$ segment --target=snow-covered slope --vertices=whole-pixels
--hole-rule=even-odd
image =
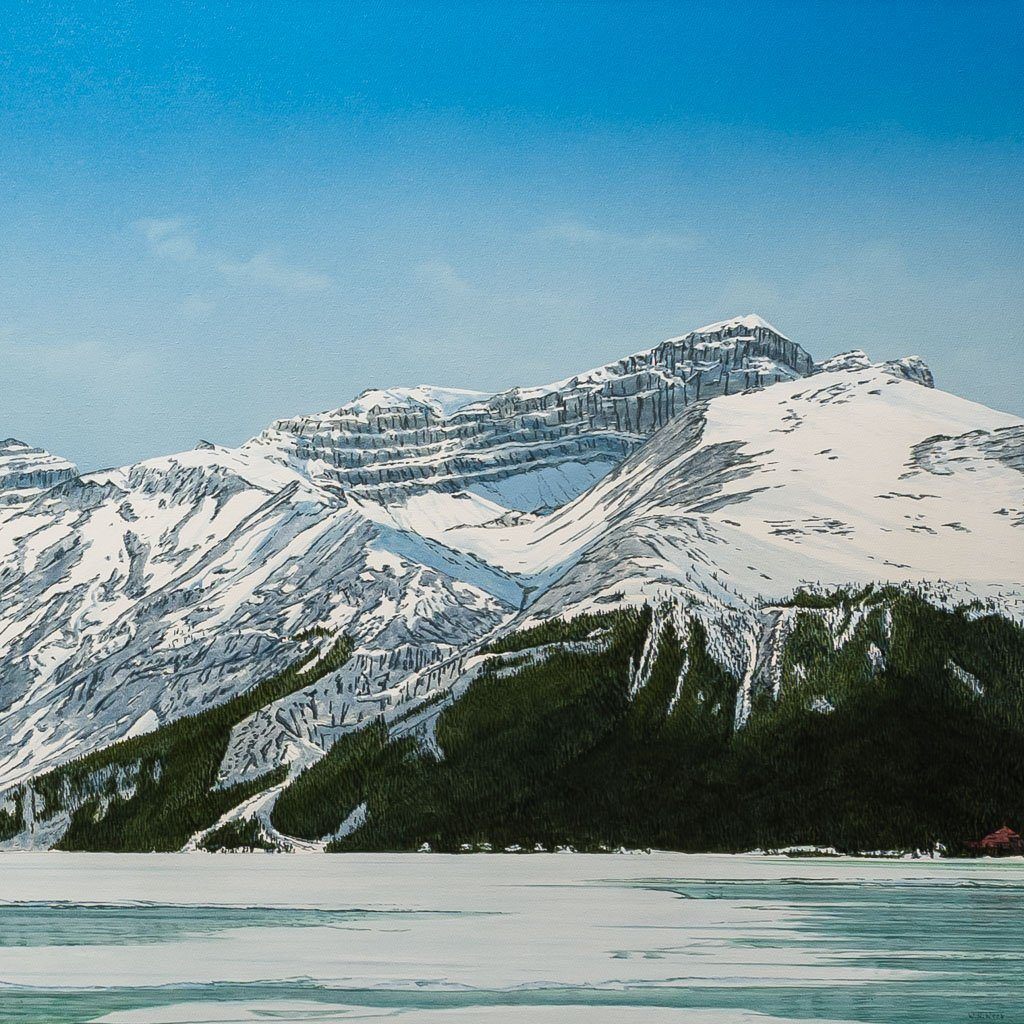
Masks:
[[[943,580],[965,584],[984,595],[1021,590],[1024,568],[1024,421],[898,377],[888,366],[827,373],[753,393],[722,398],[687,411],[584,496],[545,519],[507,529],[492,559],[504,569],[540,579],[557,568],[558,576],[530,608],[531,617],[607,601],[612,594],[654,597],[659,587],[692,584],[723,597],[752,601],[782,598],[804,583]],[[490,532],[459,530],[456,541],[477,552],[493,544]]]
[[[802,586],[895,582],[922,587],[937,602],[982,600],[1005,614],[1024,619],[1024,421],[925,386],[906,376],[900,363],[829,372],[752,393],[723,397],[689,408],[587,493],[549,516],[503,527],[468,527],[447,531],[448,542],[523,579],[529,600],[509,628],[629,603],[674,601],[704,621],[713,654],[739,676],[752,674],[762,656],[767,610]]]
[[[385,650],[389,659],[442,658],[500,622],[519,601],[519,588],[499,571],[490,570],[469,557],[375,523],[284,466],[243,450],[205,449],[77,479],[47,492],[0,526],[0,781],[13,782],[46,766],[222,700],[295,658],[289,639],[313,626],[351,632],[364,650]],[[352,682],[351,704],[389,688],[387,664]]]
[[[427,387],[369,391],[331,413],[280,420],[245,447],[296,467],[330,491],[392,504],[425,492],[467,492],[519,511],[550,510],[580,494],[689,404],[715,395],[795,378],[814,370],[812,357],[757,316],[748,316],[710,325],[616,362],[546,386],[514,389],[494,395]]]
[[[1021,595],[1024,431],[1022,422],[932,389],[928,368],[913,358],[874,366],[859,352],[820,364],[760,318],[726,320],[564,381],[492,395],[431,387],[372,390],[333,412],[281,421],[236,450],[203,443],[194,451],[79,477],[69,464],[11,441],[0,452],[0,490],[19,497],[0,509],[0,787],[100,746],[221,701],[295,658],[293,638],[312,627],[353,634],[357,650],[348,665],[252,716],[235,729],[222,769],[223,782],[253,777],[278,762],[315,760],[343,731],[380,712],[401,713],[411,699],[464,682],[474,647],[491,631],[533,619],[667,596],[690,600],[706,619],[739,625],[711,631],[716,654],[742,671],[754,634],[743,624],[805,581],[833,584],[872,580],[951,581],[969,594],[995,596],[1011,611]]]
[[[704,621],[713,653],[741,677],[758,668],[773,605],[802,585],[897,581],[928,586],[936,600],[992,599],[1001,610],[1020,616],[1024,603],[1024,546],[1020,541],[1024,503],[1024,422],[927,387],[905,375],[899,362],[820,375],[690,407],[587,493],[547,517],[519,516],[453,525],[449,495],[423,495],[365,511],[400,527],[416,529],[510,574],[524,586],[524,609],[508,628],[524,626],[540,619],[670,598]],[[266,755],[283,744],[317,750],[336,725],[329,684],[323,682],[309,692],[287,697],[236,730],[224,777],[236,780],[259,774],[275,762]],[[408,678],[410,694],[455,683],[464,665],[453,657],[442,679]]]

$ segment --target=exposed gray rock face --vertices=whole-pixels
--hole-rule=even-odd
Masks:
[[[934,387],[934,378],[930,369],[919,356],[909,356],[884,362],[875,365],[865,351],[857,349],[838,354],[815,365],[815,373],[826,373],[847,370],[862,370],[877,366],[893,376],[910,380],[928,387]]]
[[[77,468],[66,460],[13,438],[0,441],[0,505],[22,504],[48,489],[71,480],[77,475]]]
[[[881,365],[885,370],[894,376],[900,376],[928,387],[935,387],[933,374],[925,362],[919,356],[913,355],[897,359],[887,361]]]
[[[873,365],[867,353],[859,349],[855,349],[835,355],[821,362],[815,364],[815,371],[821,373],[858,369],[865,369]]]
[[[368,392],[334,412],[279,421],[249,444],[255,449],[270,449],[334,492],[390,502],[424,490],[470,490],[522,511],[548,510],[576,496],[684,409],[700,400],[795,378],[814,372],[814,363],[808,353],[757,316],[746,316],[704,327],[643,352],[546,387],[518,388],[488,397],[463,392],[461,401],[452,402],[452,392],[426,388]],[[556,484],[551,470],[562,470]],[[502,483],[515,476],[514,488]]]
[[[360,651],[341,669],[302,689],[259,710],[234,729],[220,770],[219,783],[226,785],[257,778],[280,763],[289,763],[294,772],[319,759],[344,733],[379,715],[394,719],[396,709],[404,709],[415,699],[433,696],[450,688],[463,672],[466,660],[458,646],[432,644],[419,647],[406,645],[390,650]]]
[[[547,386],[489,394],[426,387],[368,392],[332,413],[283,420],[236,450],[202,441],[196,450],[78,477],[72,465],[16,441],[0,444],[0,790],[45,768],[222,701],[302,654],[294,638],[311,627],[352,634],[357,646],[350,665],[253,716],[234,731],[221,778],[250,777],[277,763],[310,761],[368,714],[404,714],[408,701],[454,686],[474,645],[537,601],[538,612],[554,614],[591,599],[614,603],[620,589],[631,599],[663,575],[666,588],[699,576],[700,595],[726,599],[710,570],[733,544],[711,519],[720,505],[744,501],[723,492],[757,467],[745,441],[758,434],[744,412],[765,395],[737,393],[771,384],[799,392],[817,368],[808,353],[756,317],[741,317],[700,329],[614,363]],[[872,381],[851,397],[842,382],[813,381],[806,391],[848,406],[828,430],[843,435],[847,411],[905,385],[898,377],[924,376],[916,364],[902,360],[894,371],[871,369]],[[761,448],[793,436],[809,413],[795,394]],[[738,417],[737,432],[703,448],[707,411],[720,405]],[[806,452],[791,460],[794,474],[811,454],[831,466],[830,445],[805,425]],[[649,474],[671,473],[672,487],[659,491],[655,508],[635,505]],[[764,539],[757,539],[738,570],[764,580]],[[597,483],[632,455],[640,476]],[[913,434],[915,443],[945,428],[947,419],[936,415],[933,428]],[[742,637],[741,631],[720,629],[713,635]],[[976,528],[967,515],[959,530]],[[999,441],[1013,453],[1014,437]]]
[[[100,746],[220,702],[300,657],[295,637],[310,626],[352,633],[361,652],[408,648],[424,660],[440,659],[497,625],[520,603],[520,589],[510,578],[467,557],[373,521],[284,468],[221,448],[188,453],[57,485],[0,522],[0,782],[12,782]],[[377,666],[377,682],[364,684],[380,693],[401,666]]]
[[[959,436],[937,435],[927,438],[914,447],[908,467],[942,475],[949,475],[957,468],[972,468],[985,460],[996,459],[1024,474],[1024,427],[1011,426],[994,431],[977,430]]]

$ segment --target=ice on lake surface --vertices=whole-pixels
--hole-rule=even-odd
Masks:
[[[139,1024],[392,1021],[401,1024],[641,1024],[770,1024],[798,1021],[920,1022],[1023,1021],[1024,965],[1019,925],[1024,905],[1024,861],[885,861],[682,855],[322,855],[324,856],[8,854],[0,858],[0,1022]]]

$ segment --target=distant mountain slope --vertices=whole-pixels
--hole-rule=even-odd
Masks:
[[[457,700],[428,701],[412,714],[373,718],[339,738],[324,757],[296,776],[278,768],[228,786],[217,782],[214,773],[231,723],[280,692],[300,692],[305,678],[325,677],[331,666],[322,656],[264,682],[233,701],[52,771],[0,801],[0,840],[18,846],[40,841],[67,850],[231,849],[434,850],[614,849],[619,846],[690,850],[737,850],[811,843],[852,851],[946,848],[956,853],[999,821],[1017,821],[1024,812],[1024,627],[974,606],[943,610],[911,587],[865,587],[858,591],[800,592],[770,611],[764,668],[753,684],[749,718],[732,713],[744,700],[744,683],[711,656],[704,627],[685,600],[559,620],[503,636],[483,652]],[[345,657],[345,640],[326,657]]]
[[[359,807],[359,825],[330,843],[335,850],[432,849],[635,848],[736,851],[811,843],[853,851],[947,848],[956,853],[1003,821],[1019,822],[1024,814],[1024,628],[974,608],[939,610],[913,588],[865,588],[860,593],[798,594],[782,608],[788,626],[771,647],[778,674],[759,679],[749,720],[738,720],[731,711],[742,699],[742,682],[709,656],[704,628],[682,605],[613,613],[584,623],[585,641],[573,640],[573,621],[558,630],[510,634],[461,699],[435,716],[430,733],[441,757],[399,726],[340,745],[286,790],[271,819],[300,834],[328,834]]]
[[[813,372],[814,362],[806,352],[755,315],[712,324],[616,362],[543,387],[516,388],[492,396],[427,387],[370,391],[331,413],[280,420],[245,447],[289,463],[332,492],[391,503],[425,492],[470,492],[509,508],[525,511],[553,508],[576,496],[688,405],[716,395],[787,380]]]
[[[77,473],[76,467],[66,460],[13,438],[0,441],[0,516],[4,508],[24,504],[42,492],[75,477]]]
[[[0,790],[82,754],[222,703],[293,661],[294,638],[313,628],[353,639],[347,664],[272,699],[232,723],[217,777],[219,786],[247,784],[286,764],[295,772],[319,760],[340,738],[375,718],[419,720],[417,707],[473,684],[485,638],[555,617],[682,599],[702,623],[711,656],[740,681],[742,721],[764,664],[766,637],[778,617],[770,607],[800,586],[896,581],[927,584],[935,600],[985,600],[1014,616],[1021,608],[1024,423],[935,390],[926,367],[913,357],[873,366],[858,352],[821,364],[758,317],[741,317],[706,327],[566,381],[494,395],[432,387],[374,390],[331,413],[282,421],[235,450],[204,443],[194,451],[79,477],[71,465],[17,443],[6,459],[13,502],[0,505]]]
[[[357,660],[368,668],[352,681],[347,705],[354,720],[365,700],[376,706],[394,668],[401,673],[448,655],[502,621],[519,602],[519,588],[502,573],[438,545],[399,536],[310,484],[292,469],[242,451],[205,449],[63,483],[0,523],[0,738],[0,780],[14,781],[47,766],[223,700],[290,661],[289,640],[310,626],[350,630],[361,646]]]
[[[930,581],[965,584],[976,596],[1020,595],[1024,571],[1024,421],[895,376],[888,366],[821,374],[754,393],[720,398],[684,412],[590,491],[547,518],[504,530],[500,547],[493,544],[491,530],[458,530],[456,541],[479,554],[493,549],[492,560],[510,572],[536,577],[574,560],[529,608],[529,618],[600,605],[615,594],[654,596],[656,586],[692,588],[728,603],[778,599],[809,582]]]

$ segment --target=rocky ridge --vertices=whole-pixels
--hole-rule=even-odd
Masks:
[[[593,483],[686,407],[704,399],[804,376],[815,370],[810,355],[759,317],[750,315],[706,326],[645,351],[548,386],[514,389],[493,395],[424,387],[370,391],[331,413],[280,420],[246,446],[298,467],[331,492],[394,503],[416,492],[468,490],[522,512],[556,507]]]
[[[749,316],[714,324],[565,381],[493,395],[430,387],[370,391],[332,413],[282,420],[236,450],[204,442],[191,452],[77,477],[69,464],[52,466],[60,475],[0,520],[0,737],[0,785],[20,781],[53,764],[222,701],[294,657],[292,638],[310,627],[354,636],[356,649],[348,665],[256,713],[233,731],[220,775],[225,785],[285,762],[296,769],[322,755],[340,735],[377,715],[404,717],[420,700],[467,686],[483,636],[542,618],[665,598],[671,591],[706,620],[710,650],[737,674],[751,673],[762,608],[806,582],[950,579],[966,597],[1014,603],[1012,550],[1021,510],[1020,422],[936,391],[926,366],[914,357],[874,365],[860,352],[819,363],[761,319]],[[900,481],[921,471],[941,478],[939,488]],[[963,557],[949,561],[949,532],[955,530]]]

